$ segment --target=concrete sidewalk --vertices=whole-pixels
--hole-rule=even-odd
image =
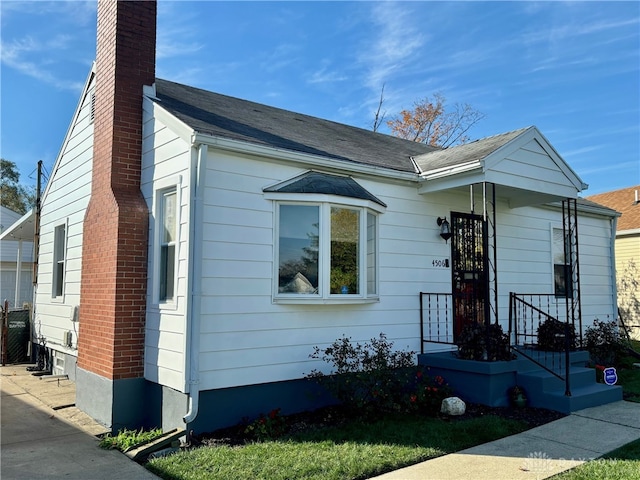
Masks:
[[[640,404],[622,401],[582,410],[561,419],[521,433],[388,473],[375,478],[379,480],[519,480],[541,480],[572,468],[640,438]]]
[[[118,451],[99,449],[97,435],[107,430],[75,407],[75,385],[69,380],[34,376],[26,370],[27,365],[0,366],[1,414],[1,441],[0,478],[4,480],[23,479],[108,480],[116,479],[151,480],[159,478]]]

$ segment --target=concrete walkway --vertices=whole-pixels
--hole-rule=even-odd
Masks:
[[[539,480],[547,478],[601,456],[640,437],[640,403],[620,401],[612,404],[581,410],[561,419],[521,433],[385,474],[375,478],[379,480],[519,480]]]
[[[116,479],[150,480],[159,478],[118,451],[99,449],[97,435],[107,430],[75,407],[75,385],[69,380],[34,376],[26,370],[26,365],[0,366],[0,391],[1,439],[0,478],[4,480],[23,479],[108,480]]]

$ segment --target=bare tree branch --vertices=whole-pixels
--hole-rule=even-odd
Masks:
[[[386,111],[381,111],[384,100],[384,92],[385,84],[383,84],[381,90],[380,98],[379,101],[378,106],[376,111],[372,128],[374,132],[377,132],[384,119],[386,115]]]

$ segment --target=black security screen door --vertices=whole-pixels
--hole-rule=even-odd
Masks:
[[[451,245],[452,253],[452,282],[454,325],[454,341],[458,339],[464,327],[472,323],[484,323],[485,319],[489,319],[489,308],[488,297],[489,287],[488,283],[487,232],[487,225],[482,216],[472,214],[452,213],[452,241]]]

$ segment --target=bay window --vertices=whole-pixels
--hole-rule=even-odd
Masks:
[[[364,206],[341,205],[327,202],[313,203],[299,203],[277,202],[277,249],[277,287],[275,296],[277,300],[295,299],[352,300],[376,299],[377,291],[377,215]]]

